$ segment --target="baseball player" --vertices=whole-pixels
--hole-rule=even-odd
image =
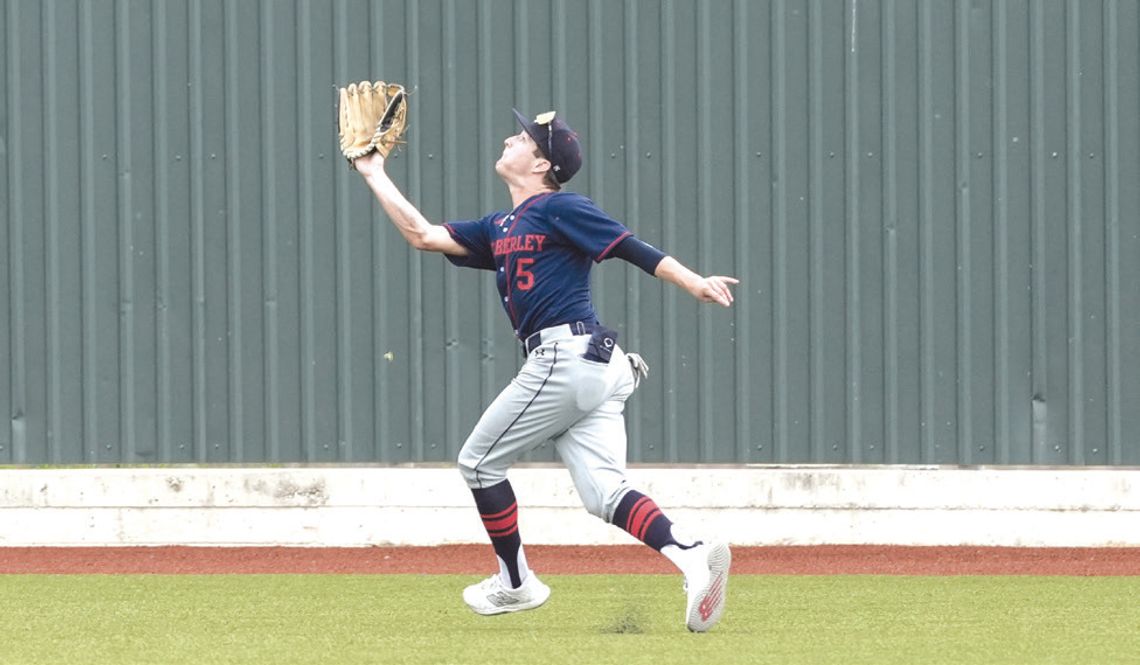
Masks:
[[[385,171],[385,157],[376,151],[353,162],[399,232],[417,250],[442,253],[456,266],[494,271],[503,307],[527,359],[514,380],[490,403],[464,444],[457,460],[496,553],[500,572],[464,590],[463,598],[475,613],[490,615],[534,609],[546,602],[551,591],[527,565],[518,525],[518,507],[507,473],[516,459],[548,440],[553,440],[588,512],[623,529],[668,558],[683,573],[687,598],[685,614],[688,629],[703,633],[718,622],[724,610],[731,554],[725,543],[686,540],[652,499],[631,487],[625,475],[626,437],[623,406],[649,368],[638,355],[621,350],[616,332],[601,325],[590,298],[589,275],[592,264],[615,256],[683,289],[702,302],[731,306],[734,277],[700,276],[639,238],[585,196],[561,190],[583,164],[579,136],[553,110],[529,120],[514,110],[522,130],[506,139],[495,169],[510,191],[513,207],[475,220],[433,225],[401,193]]]

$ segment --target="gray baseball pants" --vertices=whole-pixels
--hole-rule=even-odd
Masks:
[[[576,334],[568,324],[541,330],[541,344],[531,351],[518,374],[485,411],[460,451],[457,463],[470,488],[490,487],[506,479],[508,470],[522,455],[549,440],[553,441],[559,456],[569,471],[584,505],[589,512],[608,522],[619,501],[629,488],[625,472],[627,441],[623,414],[625,402],[635,389],[634,378],[624,352],[615,346],[609,364],[583,358],[590,339],[590,334]]]

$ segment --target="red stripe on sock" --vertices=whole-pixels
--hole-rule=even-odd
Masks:
[[[513,525],[517,524],[517,514],[512,514],[500,519],[492,520],[484,519],[483,523],[487,531],[497,531],[509,528]]]
[[[643,497],[636,502],[630,514],[627,524],[626,530],[636,537],[642,526],[645,518],[657,505],[648,497]]]
[[[635,503],[631,508],[628,514],[625,527],[629,531],[637,517],[638,512],[641,511],[645,504],[652,500],[647,497],[642,497],[635,502]]]
[[[493,539],[505,537],[511,535],[519,531],[517,523],[510,526],[507,530],[503,531],[494,531],[488,530],[488,535]]]
[[[497,519],[502,517],[508,514],[509,512],[517,510],[517,502],[513,502],[510,506],[503,510],[497,513],[491,514],[481,514],[482,519],[485,521],[489,519]]]
[[[647,515],[643,521],[640,531],[635,537],[644,542],[646,533],[651,525],[657,518],[662,516],[662,513],[657,506],[653,506],[652,511]]]

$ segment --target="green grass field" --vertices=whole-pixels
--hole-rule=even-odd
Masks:
[[[734,576],[725,620],[709,634],[690,634],[682,624],[683,599],[678,576],[544,576],[554,591],[549,603],[535,612],[484,618],[468,612],[458,594],[475,576],[218,575],[78,575],[74,576],[0,575],[0,664],[255,663],[374,663],[565,663],[569,664],[778,663],[888,664],[893,663],[1140,663],[1140,577],[1062,578],[1058,577]]]

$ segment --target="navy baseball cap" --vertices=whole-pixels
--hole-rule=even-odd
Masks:
[[[553,111],[540,114],[531,122],[516,109],[512,109],[518,122],[535,142],[546,159],[551,162],[553,175],[559,183],[565,183],[575,175],[582,165],[582,157],[581,148],[577,134]]]

